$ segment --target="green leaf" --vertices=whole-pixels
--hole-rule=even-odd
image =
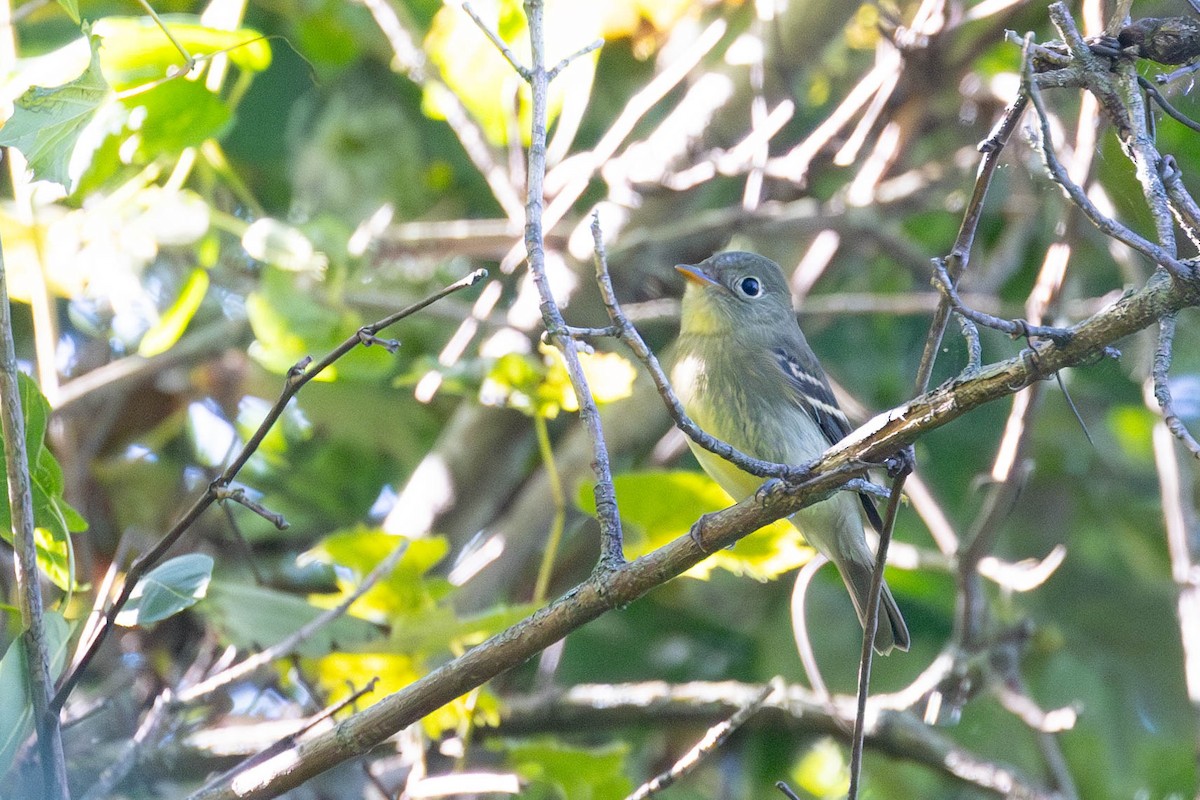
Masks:
[[[321,357],[357,331],[365,323],[358,314],[347,309],[334,309],[325,304],[322,292],[314,291],[312,278],[269,266],[263,269],[260,288],[246,297],[246,312],[257,341],[251,345],[250,355],[268,370],[283,374],[305,356]],[[380,346],[358,349],[321,373],[317,380],[333,381],[344,374],[365,379],[376,379],[395,367],[395,358]]]
[[[100,39],[92,34],[89,40],[91,48],[90,63],[82,75],[67,84],[53,88],[31,87],[16,101],[13,115],[0,130],[0,144],[15,147],[25,156],[36,179],[53,181],[69,187],[68,166],[80,136],[111,91],[101,71],[99,51]]]
[[[616,743],[597,748],[586,748],[564,744],[558,740],[546,737],[522,741],[508,741],[503,744],[507,762],[526,781],[552,789],[557,795],[565,800],[618,800],[627,796],[634,787],[627,775],[631,767],[627,763],[630,747],[624,743]]]
[[[426,576],[428,572],[445,557],[449,550],[449,543],[442,537],[427,537],[410,540],[395,569],[367,592],[352,606],[352,610],[360,616],[383,621],[430,608],[447,595],[451,588],[444,578]],[[339,579],[344,594],[354,591],[360,581],[402,541],[400,537],[374,529],[360,528],[331,535],[306,554],[305,558],[334,565],[355,574],[352,580]]]
[[[10,644],[0,662],[0,716],[5,722],[0,728],[0,777],[7,773],[17,752],[33,730],[33,712],[31,698],[29,694],[29,677],[27,651],[24,636],[19,636]],[[43,614],[43,619],[50,659],[51,678],[56,679],[61,673],[66,661],[69,627],[64,618],[55,612],[48,611]]]
[[[35,529],[34,534],[39,568],[60,588],[67,590],[73,586],[73,575],[69,533],[87,530],[86,521],[63,499],[64,481],[61,468],[44,444],[50,408],[33,379],[19,372],[18,383],[24,420]],[[5,487],[0,493],[0,538],[12,544],[13,538],[11,511],[6,487],[8,478],[7,463],[0,458],[0,486]]]
[[[190,607],[206,595],[213,567],[213,559],[206,554],[190,553],[168,560],[145,575],[134,588],[129,601],[117,616],[117,624],[129,627],[150,624],[170,617]]]
[[[73,22],[78,26],[81,22],[81,18],[79,13],[78,0],[58,0],[59,4],[61,5]]]
[[[699,472],[681,471],[645,471],[615,475],[614,482],[622,518],[630,529],[626,542],[628,556],[638,557],[688,533],[691,527],[702,514],[720,510],[733,504],[733,500],[709,477]],[[814,552],[803,544],[800,533],[786,520],[779,520],[742,539],[731,549],[719,551],[684,574],[705,580],[716,567],[765,581],[806,563]],[[578,496],[578,505],[584,512],[595,515],[595,503],[590,484],[582,484]]]
[[[166,351],[178,341],[187,327],[207,292],[210,283],[208,272],[200,267],[192,271],[174,304],[143,337],[138,350],[139,355],[146,357],[157,355]]]
[[[117,91],[141,87],[168,76],[170,68],[180,69],[185,66],[182,55],[153,20],[147,17],[129,17],[109,16],[97,21],[92,31],[104,39],[101,60],[105,75]],[[211,28],[200,24],[197,15],[166,15],[160,17],[173,37],[195,58],[202,58],[221,51],[227,52],[230,60],[240,69],[256,72],[264,70],[271,62],[270,44],[258,31],[247,28],[230,31]]]
[[[481,613],[460,618],[451,606],[443,604],[435,608],[404,615],[393,620],[389,641],[392,647],[404,653],[427,657],[476,646],[491,636],[504,630],[533,613],[539,607],[532,604],[497,607]]]
[[[247,649],[268,647],[282,640],[325,611],[297,596],[253,585],[217,580],[210,585],[208,600],[201,610],[227,639],[239,647]],[[382,638],[380,630],[368,621],[344,614],[297,645],[296,652],[305,657],[316,658],[337,650],[358,646]]]
[[[179,78],[166,81],[150,89],[123,98],[122,102],[130,111],[131,120],[140,117],[144,108],[144,118],[134,134],[138,141],[137,152],[140,158],[147,161],[164,154],[174,156],[184,149],[202,144],[205,140],[218,137],[232,120],[232,113],[227,104],[202,83]]]

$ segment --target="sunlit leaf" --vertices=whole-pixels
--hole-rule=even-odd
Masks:
[[[479,123],[490,140],[497,145],[506,143],[509,130],[520,130],[525,138],[530,128],[531,105],[528,86],[458,5],[445,5],[436,15],[425,41],[425,48],[439,68],[450,91],[454,92]],[[546,41],[552,43],[548,58],[551,65],[602,36],[605,4],[565,2],[548,2]],[[492,0],[473,4],[478,13],[498,32],[518,58],[529,62],[529,41],[520,0]],[[597,56],[593,54],[580,60],[549,86],[548,115],[552,124],[569,92],[589,93]],[[436,118],[444,118],[448,100],[441,85],[432,82],[426,88],[424,103],[427,113]],[[509,121],[517,99],[519,127],[513,128]]]
[[[442,537],[425,537],[410,540],[395,569],[357,600],[351,608],[358,615],[382,622],[423,609],[431,609],[451,588],[444,578],[426,575],[429,571],[445,557],[449,550],[449,543]],[[338,579],[345,594],[354,591],[365,576],[390,554],[404,539],[375,529],[361,528],[330,535],[306,554],[303,558],[337,566],[343,576],[348,570],[353,579]],[[317,599],[323,602],[335,602],[335,597]]]
[[[60,588],[67,589],[72,586],[69,534],[87,529],[86,521],[65,501],[64,494],[64,481],[61,468],[44,443],[49,415],[49,407],[33,379],[23,373],[17,374],[25,426],[25,432],[35,529],[34,536],[39,567]],[[13,541],[11,510],[7,491],[0,491],[0,538],[9,543]],[[0,458],[0,486],[7,486],[7,462]]]
[[[797,786],[817,799],[844,797],[849,787],[849,767],[841,745],[827,737],[816,741],[801,758],[792,772],[793,783]]]
[[[114,88],[120,91],[143,86],[166,77],[171,68],[181,69],[184,65],[183,57],[153,20],[145,16],[135,17],[106,16],[93,25],[93,32],[103,38],[101,61],[105,75]],[[258,31],[247,28],[230,31],[199,25],[199,16],[163,14],[161,18],[173,37],[196,59],[221,51],[227,52],[230,61],[241,69],[258,72],[270,65],[271,51],[269,43]]]
[[[209,276],[206,270],[198,268],[192,271],[171,308],[163,314],[158,323],[143,336],[138,352],[145,357],[156,355],[166,351],[178,341],[187,327],[207,292],[209,285]]]
[[[129,124],[137,143],[136,153],[145,161],[164,154],[177,154],[186,148],[198,146],[208,139],[220,136],[232,119],[232,112],[226,103],[202,83],[179,78],[165,81],[147,90],[123,98],[122,102],[130,111]]]
[[[480,389],[480,400],[486,405],[503,405],[531,415],[554,419],[562,409],[571,412],[578,411],[578,402],[562,354],[555,348],[543,345],[540,358],[530,354],[508,353],[498,358],[489,371]],[[631,395],[636,370],[628,360],[616,353],[579,353],[580,363],[596,404],[612,402]]]
[[[34,86],[17,98],[13,115],[0,130],[0,144],[15,147],[24,155],[36,179],[53,181],[67,187],[69,183],[68,167],[78,139],[111,92],[100,67],[99,38],[93,34],[89,39],[91,50],[90,62],[83,74],[65,85],[49,88]]]
[[[700,516],[733,505],[733,500],[714,481],[702,473],[686,471],[647,471],[615,476],[614,482],[622,519],[630,528],[626,543],[628,556],[636,557],[656,549],[681,536],[686,535]],[[720,550],[684,574],[704,579],[717,567],[760,580],[767,580],[804,564],[812,557],[813,551],[803,544],[799,533],[787,520],[779,520],[740,540],[732,549]],[[582,484],[579,491],[578,504],[587,513],[595,515],[595,502],[590,484]]]
[[[403,654],[375,652],[340,652],[329,654],[310,665],[313,670],[330,703],[342,702],[373,679],[377,679],[374,691],[359,700],[359,708],[369,706],[386,696],[401,690],[423,677],[428,671],[418,660]],[[458,698],[434,711],[421,721],[428,736],[437,739],[445,730],[454,730],[469,718],[475,725],[495,725],[498,721],[498,704],[493,696],[484,689]]]
[[[81,20],[79,12],[78,0],[58,0],[59,3],[66,12],[70,18],[76,25],[80,24]],[[0,770],[0,774],[3,774],[3,770]]]
[[[116,619],[117,624],[130,627],[158,622],[192,606],[206,595],[214,563],[212,557],[205,554],[191,553],[168,560],[151,570],[135,585],[129,600]]]
[[[0,718],[6,722],[0,728],[0,777],[7,773],[18,751],[33,730],[33,709],[28,687],[29,677],[26,645],[24,637],[19,636],[13,640],[0,660]],[[51,679],[55,679],[61,674],[65,664],[69,639],[69,627],[62,615],[48,610],[43,615],[43,622],[49,654]]]

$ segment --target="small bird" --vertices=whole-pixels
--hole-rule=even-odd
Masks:
[[[754,458],[785,464],[801,464],[817,457],[852,430],[797,322],[789,288],[779,264],[749,252],[723,252],[695,265],[675,266],[688,282],[682,305],[682,324],[670,378],[688,416],[707,432]],[[836,565],[847,587],[861,623],[864,619],[875,558],[867,545],[856,497],[841,491],[826,500],[796,512],[789,519],[809,543]],[[688,440],[690,448],[705,471],[738,501],[755,493],[763,481]],[[909,632],[889,587],[884,582],[874,648],[883,655],[894,648],[909,650]],[[881,527],[878,513],[865,494],[860,500],[876,527]]]

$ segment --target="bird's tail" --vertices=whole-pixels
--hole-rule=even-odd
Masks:
[[[896,602],[886,582],[884,582],[881,589],[878,624],[874,641],[875,651],[886,656],[894,647],[907,652],[910,645],[909,631]],[[852,559],[845,559],[843,563],[838,564],[839,571],[848,589],[861,624],[866,627],[865,619],[874,564]],[[864,547],[867,556],[871,555]]]

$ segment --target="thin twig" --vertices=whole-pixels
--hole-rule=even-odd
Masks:
[[[291,526],[281,514],[271,511],[248,496],[245,487],[218,486],[214,491],[216,502],[222,502],[227,500],[243,506],[269,522],[278,530],[286,530]]]
[[[0,250],[0,427],[2,431],[7,480],[6,490],[9,505],[19,607],[24,631],[21,638],[25,651],[28,686],[42,770],[44,794],[52,800],[62,800],[69,797],[58,710],[52,703],[53,686],[50,645],[43,615],[44,610],[35,540],[35,520],[25,422],[13,336],[11,311],[4,258]],[[32,402],[41,403],[40,397],[34,397]]]
[[[878,543],[875,562],[864,620],[863,648],[860,658],[856,716],[851,750],[849,800],[856,800],[859,796],[861,769],[866,723],[866,710],[875,637],[878,625],[879,607],[888,550],[906,479],[912,468],[911,452],[908,457],[902,458],[899,473],[895,476]]]
[[[727,719],[711,727],[699,741],[667,770],[641,785],[637,790],[627,796],[626,800],[643,800],[665,789],[697,768],[705,757],[716,751],[732,734],[761,709],[766,701],[773,693],[782,692],[784,687],[781,679],[777,677],[761,689],[759,693],[736,711]]]
[[[601,48],[605,43],[604,39],[597,39],[564,58],[557,64],[547,72],[547,81],[552,81],[574,61],[584,56]]]
[[[544,8],[542,0],[526,0],[524,6],[530,32],[532,67],[525,76],[531,85],[532,99],[531,139],[528,156],[528,191],[526,207],[525,245],[530,272],[540,296],[542,317],[548,337],[563,355],[569,377],[578,401],[580,417],[589,433],[593,451],[592,467],[595,478],[593,490],[597,518],[601,529],[601,553],[598,570],[612,570],[625,562],[620,516],[618,512],[607,448],[597,406],[582,368],[575,340],[571,337],[546,275],[543,223],[548,87],[544,48]]]
[[[1035,325],[1021,319],[1007,320],[973,310],[963,304],[948,273],[944,259],[936,258],[931,260],[934,268],[933,285],[947,297],[954,311],[962,317],[976,324],[1002,332],[1013,338],[1039,337],[1062,343],[1069,340],[1070,332],[1063,328]]]
[[[1162,178],[1171,205],[1171,209],[1180,225],[1195,247],[1200,250],[1200,207],[1184,185],[1182,172],[1173,156],[1165,155],[1160,164]]]
[[[960,329],[965,340],[967,348],[968,363],[964,370],[964,374],[970,375],[976,373],[982,366],[982,348],[978,330],[973,322],[958,312]]]
[[[504,57],[516,73],[527,82],[531,83],[533,79],[531,70],[520,62],[504,40],[500,37],[498,33],[480,17],[469,2],[464,2],[460,5],[464,10]]]
[[[1149,96],[1173,119],[1194,131],[1200,132],[1200,123],[1186,116],[1172,105],[1147,79],[1139,75],[1138,82],[1145,92]]]
[[[1001,152],[1018,124],[1026,106],[1027,96],[1021,93],[1008,107],[989,137],[977,146],[982,156],[971,198],[966,208],[955,242],[945,260],[951,282],[957,284],[960,275],[967,269],[974,240],[981,218],[987,192],[999,163]],[[915,394],[923,393],[927,388],[950,315],[950,303],[948,298],[943,297],[936,310],[925,343],[915,382]]]
[[[308,356],[289,371],[279,398],[237,456],[161,539],[133,562],[117,597],[108,608],[94,634],[85,645],[81,642],[81,655],[77,655],[75,666],[60,687],[52,702],[54,713],[60,710],[114,625],[117,616],[131,596],[134,586],[163,556],[217,498],[218,492],[229,485],[259,447],[292,398],[311,380],[336,361],[363,343],[363,334],[371,336],[448,295],[474,285],[488,276],[486,270],[478,270],[400,311],[371,324],[364,326],[314,365]]]
[[[1048,115],[1043,102],[1037,82],[1033,80],[1031,63],[1026,58],[1022,71],[1022,91],[1026,93],[1037,113],[1039,124],[1037,129],[1039,149],[1054,181],[1058,183],[1094,226],[1105,235],[1123,243],[1144,255],[1154,263],[1164,268],[1176,279],[1190,279],[1193,270],[1179,261],[1174,254],[1173,234],[1165,234],[1156,220],[1162,240],[1169,243],[1169,248],[1153,243],[1101,212],[1077,183],[1072,180],[1058,158],[1054,148]],[[1103,108],[1111,114],[1111,109],[1105,102],[1106,97],[1097,93]],[[1054,11],[1061,3],[1051,5],[1052,17]],[[1139,163],[1139,175],[1144,170]],[[1127,127],[1129,118],[1123,118]]]
[[[1188,450],[1195,458],[1200,458],[1200,444],[1187,428],[1183,421],[1175,412],[1169,382],[1169,374],[1173,353],[1173,345],[1176,328],[1176,314],[1167,314],[1160,319],[1157,345],[1153,363],[1152,374],[1154,389],[1153,394],[1163,414],[1163,422],[1171,432]]]

